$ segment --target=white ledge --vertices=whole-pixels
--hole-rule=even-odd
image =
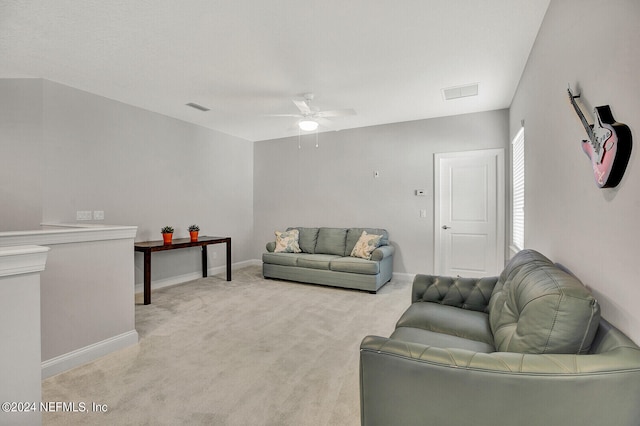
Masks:
[[[24,274],[39,272],[43,271],[46,263],[47,253],[50,249],[46,247],[31,245],[22,245],[24,246],[4,247],[0,247],[0,277],[10,276]]]
[[[137,226],[117,226],[95,225],[84,225],[64,224],[44,223],[40,225],[44,228],[37,230],[20,231],[0,232],[0,247],[7,246],[40,245],[48,245],[83,242],[107,240],[128,239],[134,239],[137,232]]]

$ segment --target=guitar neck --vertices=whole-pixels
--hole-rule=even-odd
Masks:
[[[594,141],[594,136],[593,129],[588,123],[585,117],[578,108],[577,111],[579,111],[579,115],[582,123],[588,135],[590,140]]]
[[[577,104],[575,100],[575,98],[569,90],[569,95],[571,103],[580,119],[588,135],[590,140],[593,141],[594,139],[594,135],[592,127],[589,125],[584,115]]]

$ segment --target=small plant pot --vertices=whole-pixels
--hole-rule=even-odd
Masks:
[[[164,244],[171,244],[172,242],[172,238],[173,234],[171,233],[164,233],[162,234],[163,238]]]
[[[190,237],[191,242],[194,242],[198,241],[198,231],[189,231]]]

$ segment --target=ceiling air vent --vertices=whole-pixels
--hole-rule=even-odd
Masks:
[[[443,96],[445,100],[450,100],[464,97],[477,96],[478,94],[478,83],[473,83],[475,84],[471,84],[460,86],[451,87],[442,89]]]
[[[210,110],[210,109],[195,103],[187,103],[186,105],[195,109],[205,112]]]

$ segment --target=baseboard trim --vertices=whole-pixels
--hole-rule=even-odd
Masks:
[[[191,273],[185,274],[158,280],[152,280],[151,285],[152,290],[184,283],[190,281],[203,277],[200,272],[193,272]],[[244,268],[250,266],[261,265],[263,261],[256,259],[251,259],[249,260],[243,261],[232,264],[232,271]],[[208,268],[208,276],[226,273],[226,265],[219,266]],[[144,293],[143,283],[135,283],[135,293]]]
[[[158,280],[151,280],[151,286],[152,290],[158,289],[179,284],[197,279],[202,277],[201,273],[193,272],[194,273],[185,274],[181,275]],[[144,283],[135,283],[135,293],[144,293]],[[212,274],[210,268],[209,270],[209,274]]]
[[[127,347],[132,346],[138,343],[138,334],[136,330],[131,331],[124,333],[64,354],[45,361],[41,363],[41,378],[45,379],[52,376],[89,362],[108,354]]]
[[[233,270],[237,269],[241,269],[250,266],[261,266],[262,264],[262,260],[258,259],[252,259],[248,260],[232,264],[232,268]],[[225,270],[225,268],[221,266],[221,272]]]
[[[404,281],[412,282],[417,274],[405,273],[393,272],[392,276],[392,280],[406,282]]]

